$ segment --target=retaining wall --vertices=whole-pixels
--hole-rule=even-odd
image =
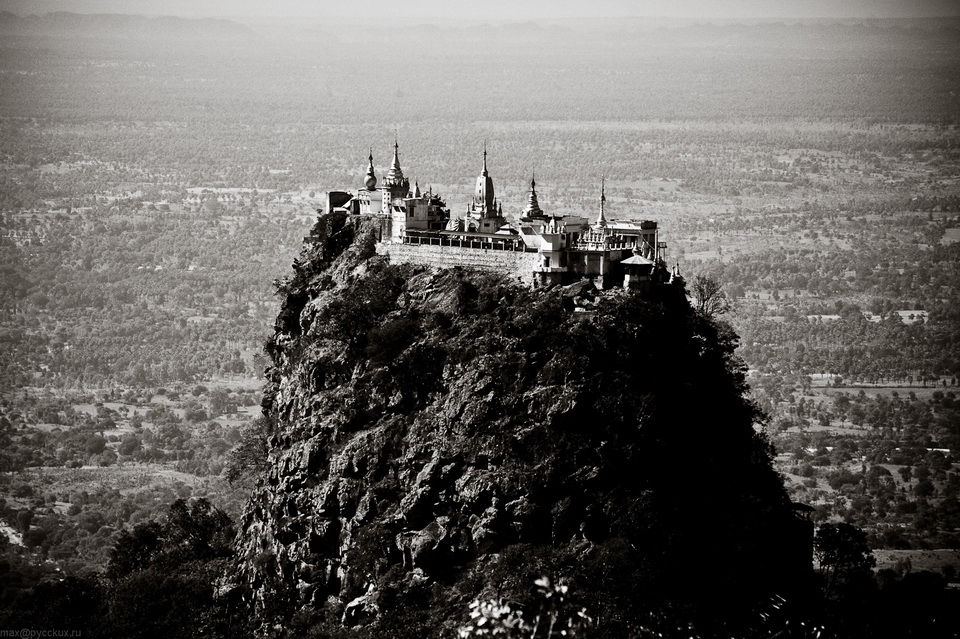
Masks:
[[[437,268],[463,267],[515,275],[525,284],[534,284],[533,270],[541,264],[540,253],[464,248],[455,246],[417,245],[383,242],[376,244],[376,252],[381,255],[388,255],[393,263],[408,263],[426,265]]]

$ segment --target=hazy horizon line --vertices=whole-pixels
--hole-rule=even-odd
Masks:
[[[715,23],[739,24],[801,22],[910,22],[960,19],[960,12],[951,14],[915,16],[837,16],[821,15],[799,16],[743,16],[731,17],[707,16],[633,15],[589,15],[573,17],[511,17],[461,18],[431,15],[407,15],[390,18],[393,22],[409,26],[413,24],[458,24],[471,25],[494,24],[564,24],[577,21],[615,21],[619,20],[665,22],[680,24]],[[258,20],[273,21],[307,20],[354,24],[367,23],[366,19],[345,15],[299,15],[277,14],[273,15],[213,14],[202,14],[188,15],[168,13],[101,11],[86,12],[73,10],[59,9],[38,13],[13,11],[0,6],[0,13],[7,13],[19,18],[42,17],[58,14],[67,14],[89,16],[123,16],[153,18],[176,18],[186,20],[224,20],[245,23]],[[373,28],[384,28],[383,24],[373,24]]]
[[[579,0],[537,0],[519,3],[514,0],[488,0],[482,6],[442,0],[410,0],[400,3],[390,0],[366,0],[361,9],[351,0],[271,0],[0,0],[0,9],[20,16],[66,12],[82,14],[137,15],[148,17],[170,16],[191,19],[217,18],[235,20],[318,19],[367,23],[383,27],[383,21],[500,22],[550,22],[576,20],[615,20],[619,19],[741,21],[798,20],[888,20],[960,17],[960,4],[950,0],[847,0],[840,4],[832,0],[724,0],[594,0],[586,6]]]

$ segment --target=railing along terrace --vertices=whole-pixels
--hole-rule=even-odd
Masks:
[[[517,239],[489,240],[473,238],[439,236],[435,235],[420,235],[407,233],[403,235],[402,242],[409,245],[432,246],[464,248],[487,250],[519,252],[534,252],[534,249],[528,249],[524,243]]]
[[[606,240],[600,241],[580,240],[575,243],[574,247],[579,250],[597,251],[620,250],[631,250],[637,247],[637,243],[625,241],[621,242],[614,242]]]

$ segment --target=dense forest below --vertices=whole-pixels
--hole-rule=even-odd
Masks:
[[[533,173],[546,212],[593,214],[604,175],[610,218],[658,220],[670,259],[689,278],[707,274],[722,283],[733,308],[723,317],[739,335],[753,400],[771,417],[765,426],[792,499],[812,505],[816,523],[849,523],[863,529],[876,552],[950,552],[929,565],[937,572],[960,566],[957,377],[960,373],[960,121],[960,26],[954,21],[646,25],[635,23],[403,26],[405,37],[392,39],[390,30],[290,24],[281,34],[228,24],[153,24],[154,33],[135,20],[122,28],[60,15],[55,25],[4,14],[0,20],[0,521],[6,574],[17,575],[1,596],[4,605],[58,568],[77,575],[103,572],[123,531],[161,517],[177,499],[203,499],[235,519],[253,480],[259,389],[279,304],[274,283],[287,273],[329,189],[359,187],[371,147],[378,173],[384,173],[396,138],[405,174],[444,196],[457,215],[470,196],[484,146],[506,215],[520,211]],[[909,572],[903,555],[887,555],[901,575]]]

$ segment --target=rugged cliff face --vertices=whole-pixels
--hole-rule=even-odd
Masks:
[[[781,482],[771,469],[769,448],[753,426],[761,416],[745,398],[742,370],[732,354],[735,337],[724,327],[694,313],[679,290],[666,288],[648,293],[598,292],[588,285],[535,291],[491,274],[392,265],[374,252],[375,230],[351,217],[322,216],[281,292],[286,297],[268,350],[274,359],[263,408],[272,425],[269,465],[242,519],[240,574],[251,587],[261,613],[271,620],[308,617],[313,625],[365,627],[398,636],[441,635],[464,616],[467,602],[478,596],[508,597],[523,602],[534,579],[544,574],[566,579],[598,624],[598,636],[623,630],[657,605],[683,606],[706,617],[780,588],[794,574],[785,568],[785,538],[794,522]]]

